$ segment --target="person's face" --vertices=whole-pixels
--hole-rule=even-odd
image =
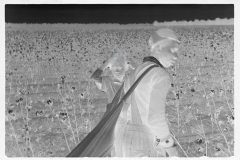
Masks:
[[[130,69],[135,69],[133,61],[130,59],[126,59],[126,57],[121,57],[122,56],[118,57],[115,57],[117,58],[113,60],[111,65],[110,69],[114,78],[115,79],[120,81],[121,83],[122,81],[125,76],[126,71],[128,71]]]
[[[122,81],[125,75],[125,73],[126,69],[125,64],[121,64],[123,65],[113,66],[111,69],[112,73],[115,79],[120,80],[118,81]]]
[[[115,79],[120,81],[120,83],[123,79],[125,75],[126,70],[127,72],[127,67],[126,58],[122,57],[116,57],[116,58],[112,63],[111,68],[112,74],[114,78]]]
[[[178,55],[177,55],[179,48],[179,46],[178,42],[172,40],[168,40],[158,45],[154,48],[153,52],[156,52],[158,56],[159,61],[160,61],[165,68],[167,68],[173,65],[174,65],[178,58]]]

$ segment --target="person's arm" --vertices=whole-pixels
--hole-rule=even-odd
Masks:
[[[95,72],[92,74],[91,79],[95,81],[95,82],[102,83],[102,76],[104,69],[101,68],[103,67],[99,67],[96,71],[95,69]]]
[[[166,138],[169,137],[170,133],[168,125],[166,121],[165,112],[165,107],[166,97],[168,93],[170,86],[171,80],[170,82],[170,77],[166,74],[162,75],[158,74],[158,76],[153,77],[153,81],[152,88],[150,95],[149,113],[148,116],[148,123],[150,126],[152,130],[157,137],[157,138],[161,139],[161,140]]]
[[[102,75],[104,70],[108,67],[106,63],[105,63],[96,70],[95,71],[92,75],[91,78],[95,83],[97,87],[97,88],[101,90],[102,84]]]
[[[102,85],[102,75],[105,69],[112,66],[111,65],[112,62],[111,62],[113,58],[111,58],[109,59],[103,64],[92,74],[91,79],[95,81],[95,83],[99,90],[100,89],[101,91]]]
[[[152,90],[150,94],[150,102],[149,107],[148,122],[153,132],[153,133],[156,137],[156,139],[154,143],[155,149],[160,152],[164,149],[168,155],[170,157],[174,156],[178,156],[178,153],[176,148],[174,144],[174,140],[171,135],[168,124],[167,124],[165,112],[166,102],[166,98],[169,91],[170,86],[171,82],[171,78],[167,74],[161,75],[160,72],[157,76],[153,77],[153,81]]]

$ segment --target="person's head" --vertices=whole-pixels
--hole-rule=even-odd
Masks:
[[[110,67],[109,67],[112,72],[113,75],[115,79],[119,79],[117,80],[122,81],[125,75],[125,72],[130,68],[135,69],[133,68],[132,67],[127,60],[126,55],[125,53],[116,53],[114,54],[113,54],[111,63]]]
[[[177,53],[179,49],[179,42],[177,34],[172,30],[167,28],[163,28],[154,32],[151,36],[149,40],[149,43],[151,54],[149,55],[153,56],[158,59],[163,66],[167,68],[173,65],[177,59],[178,58]]]

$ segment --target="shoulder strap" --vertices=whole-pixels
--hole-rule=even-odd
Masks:
[[[127,102],[126,101],[137,86],[138,84],[141,80],[152,68],[157,67],[159,66],[155,64],[156,65],[152,65],[144,71],[141,75],[134,83],[122,98],[119,103],[123,102]],[[126,113],[123,115],[126,115],[123,117],[127,116],[127,108],[130,106],[125,106],[122,108],[124,113]],[[136,121],[140,121],[141,120],[140,116],[139,112],[138,110],[134,110],[135,112],[139,114],[138,116],[131,116],[134,117],[138,117]],[[132,97],[135,97],[133,96],[132,96],[130,101],[132,101]]]
[[[156,58],[152,56],[147,56],[149,57],[145,57],[143,60],[143,62],[149,61],[155,63],[155,64],[151,66],[143,72],[141,76],[138,78],[127,92],[122,98],[121,101],[125,102],[126,100],[136,87],[141,80],[151,69],[155,67],[159,67],[164,68],[164,67]]]
[[[135,98],[135,94],[134,93],[131,97],[131,103],[132,101],[131,105],[132,113],[131,112],[132,118],[132,123],[135,124],[142,124],[142,120],[140,114],[139,109],[136,102]],[[159,66],[164,69],[164,67],[155,57],[149,56],[147,58],[146,56],[143,60],[143,62],[147,62],[147,61],[155,63],[155,65]],[[135,77],[137,76],[136,74]]]
[[[137,79],[131,87],[122,98],[123,99],[119,100],[125,102],[126,100],[134,90],[137,86],[141,80],[152,68],[157,67],[159,66],[157,65],[153,65],[151,66],[143,72],[141,76]]]

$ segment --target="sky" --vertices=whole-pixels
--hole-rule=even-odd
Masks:
[[[168,21],[180,21],[184,20],[188,21],[192,21],[196,19],[201,20],[213,20],[217,18],[234,18],[234,4],[5,4],[5,22],[8,23],[82,23],[86,24],[91,23],[114,23],[125,24],[152,23],[155,21],[161,22]]]

